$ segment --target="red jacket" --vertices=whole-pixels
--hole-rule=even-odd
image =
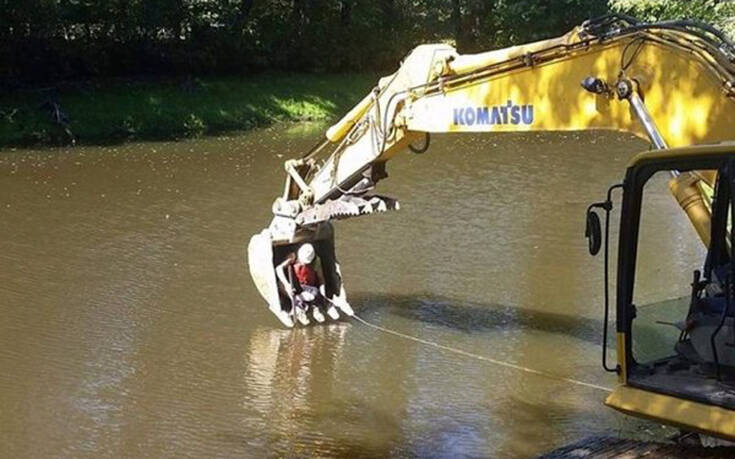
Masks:
[[[318,278],[316,272],[313,267],[309,264],[304,264],[297,262],[293,265],[295,275],[297,280],[300,285],[306,285],[311,286],[318,287]]]

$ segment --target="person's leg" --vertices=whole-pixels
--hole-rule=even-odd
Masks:
[[[302,296],[304,292],[302,292],[295,295],[294,299],[294,303],[293,314],[296,320],[303,325],[308,325],[310,322],[306,314],[306,310],[308,307],[308,305]]]
[[[323,303],[323,298],[322,298],[318,288],[313,286],[303,285],[302,288],[302,295],[306,294],[307,299],[306,303],[311,310],[312,315],[315,320],[320,323],[324,322],[325,318],[320,309],[320,308]]]

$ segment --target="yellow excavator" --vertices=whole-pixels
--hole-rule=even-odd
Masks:
[[[282,195],[275,199],[271,224],[249,241],[248,262],[253,281],[275,316],[287,327],[326,319],[352,315],[334,247],[333,220],[397,209],[399,201],[373,192],[378,182],[387,177],[386,164],[399,151],[422,153],[429,148],[431,133],[548,131],[606,129],[629,132],[650,141],[654,151],[635,157],[622,184],[609,188],[607,199],[588,208],[586,233],[593,255],[603,246],[599,209],[608,215],[604,240],[607,244],[612,193],[619,187],[623,192],[617,279],[617,366],[609,367],[606,359],[608,304],[606,291],[603,365],[618,374],[621,383],[606,402],[620,411],[735,441],[735,304],[729,235],[731,191],[735,185],[735,147],[725,144],[735,136],[735,47],[719,30],[691,20],[644,23],[617,13],[587,21],[561,37],[473,55],[460,55],[448,44],[420,45],[411,52],[394,74],[380,79],[376,87],[326,133],[326,137],[300,158],[285,161],[286,179]],[[636,308],[632,299],[643,185],[659,170],[670,175],[669,187],[708,251],[702,272],[696,271],[688,310],[682,312],[671,354],[648,362],[633,354],[637,337],[646,334],[635,329]],[[305,245],[319,261],[320,293],[324,305],[299,301],[299,279],[292,266]]]

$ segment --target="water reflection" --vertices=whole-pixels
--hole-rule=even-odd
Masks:
[[[283,408],[288,412],[302,411],[308,402],[321,388],[316,388],[316,379],[311,370],[318,367],[321,377],[320,384],[326,383],[323,378],[332,374],[342,355],[346,331],[350,325],[345,323],[338,323],[319,327],[291,330],[259,328],[251,335],[247,356],[245,379],[251,391],[251,397],[246,402],[254,405],[263,416],[267,417]],[[296,425],[284,425],[281,430],[286,431],[293,431]],[[284,406],[273,406],[284,402]],[[331,385],[333,381],[327,381]],[[292,418],[287,415],[286,419]]]
[[[344,373],[355,368],[354,360],[360,355],[351,355],[352,362],[346,360],[345,351],[347,335],[355,331],[352,324],[337,323],[325,326],[294,330],[258,329],[251,335],[247,352],[244,379],[249,392],[242,402],[244,410],[256,410],[258,422],[268,426],[267,434],[260,432],[250,445],[259,449],[289,455],[352,457],[372,457],[392,454],[395,446],[400,444],[400,426],[391,412],[387,412],[355,395],[357,387],[348,383]]]

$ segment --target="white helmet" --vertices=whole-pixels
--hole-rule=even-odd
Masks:
[[[298,259],[300,263],[305,264],[309,264],[314,261],[315,257],[315,251],[313,245],[309,243],[304,243],[298,250]]]

